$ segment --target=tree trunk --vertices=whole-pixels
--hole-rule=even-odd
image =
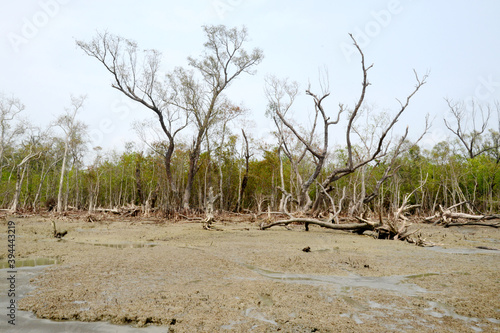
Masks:
[[[248,182],[249,168],[249,158],[250,158],[248,142],[246,135],[243,129],[242,128],[242,133],[244,138],[245,144],[245,173],[241,182],[236,210],[238,213],[241,209],[241,205],[243,198],[244,193]]]
[[[142,156],[139,155],[136,160],[135,176],[136,186],[136,194],[135,205],[139,205],[139,206],[143,204],[143,193],[141,175],[141,164]]]
[[[14,198],[10,211],[11,213],[15,213],[17,211],[18,207],[21,190],[22,185],[26,168],[24,167],[22,173],[21,170],[22,165],[21,165],[17,167],[16,176],[16,187],[15,191]]]
[[[64,181],[65,172],[66,168],[66,163],[69,145],[69,136],[68,136],[65,143],[65,147],[62,164],[60,177],[58,194],[57,205],[57,212],[62,212],[63,208],[62,196]]]
[[[194,178],[198,170],[198,162],[200,154],[201,148],[201,143],[203,139],[205,131],[200,130],[196,139],[193,145],[193,148],[189,155],[189,162],[188,177],[186,186],[183,197],[183,208],[187,210],[190,208],[190,201],[192,189],[193,188]]]
[[[165,165],[167,179],[171,190],[174,195],[175,198],[177,199],[178,190],[176,186],[172,175],[171,166],[171,161],[175,146],[173,141],[171,142],[170,142],[164,157],[164,161]]]

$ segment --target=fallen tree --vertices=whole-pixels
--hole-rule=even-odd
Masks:
[[[338,214],[341,210],[335,210],[335,205],[331,196],[327,195],[330,198],[334,214],[330,212],[328,220],[322,220],[314,218],[300,218],[292,216],[286,209],[285,213],[289,218],[285,220],[272,221],[269,213],[267,222],[262,222],[260,226],[261,231],[276,226],[287,226],[292,223],[304,223],[306,231],[309,231],[309,224],[316,225],[324,228],[354,232],[359,234],[370,233],[370,235],[378,239],[385,239],[400,240],[415,244],[419,246],[434,246],[435,244],[425,239],[418,233],[419,229],[414,230],[410,230],[411,223],[404,213],[410,209],[421,205],[417,204],[409,205],[408,203],[410,199],[427,181],[427,176],[420,186],[416,188],[410,193],[405,195],[399,208],[385,220],[382,217],[381,210],[379,210],[378,221],[372,221],[361,216],[356,217],[358,223],[346,223],[342,224],[338,223]]]
[[[264,230],[276,226],[286,226],[292,223],[304,223],[307,232],[309,230],[308,226],[311,224],[320,226],[326,228],[337,230],[352,231],[356,232],[361,233],[367,230],[374,230],[379,224],[378,222],[374,222],[363,220],[363,222],[359,223],[335,224],[329,221],[322,221],[318,219],[308,218],[289,218],[291,219],[277,221],[268,223],[262,222],[259,229]]]
[[[454,223],[449,223],[444,226],[444,227],[463,226],[473,225],[476,226],[485,226],[489,227],[500,228],[500,222],[494,222],[490,223],[486,222],[465,222],[461,223],[458,222]]]
[[[454,209],[465,204],[471,205],[468,201],[464,201],[457,204],[451,206],[447,208],[443,208],[440,204],[439,207],[439,211],[433,215],[425,218],[424,221],[433,223],[435,225],[441,224],[445,227],[474,225],[477,226],[484,226],[497,228],[500,227],[500,222],[485,222],[483,221],[498,219],[500,220],[500,215],[471,214],[459,212],[455,212]]]
[[[133,204],[129,204],[129,205],[116,208],[94,208],[93,211],[103,213],[111,213],[116,215],[129,216],[136,216],[142,211],[142,207],[137,206]]]
[[[276,226],[288,226],[289,224],[296,223],[304,224],[306,231],[309,231],[309,225],[317,225],[321,227],[335,230],[339,230],[361,234],[367,233],[377,239],[385,239],[400,240],[415,244],[419,246],[434,246],[435,244],[425,239],[418,233],[418,229],[414,230],[410,230],[411,223],[406,219],[391,218],[384,221],[379,213],[379,221],[373,221],[360,217],[356,217],[359,223],[348,223],[340,224],[332,223],[332,219],[326,221],[313,218],[297,218],[291,217],[285,220],[271,221],[265,222],[264,220],[260,225],[260,229],[263,230]]]

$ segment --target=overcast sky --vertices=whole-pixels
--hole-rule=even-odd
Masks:
[[[446,98],[469,101],[474,98],[481,103],[492,103],[500,98],[500,0],[475,1],[457,0],[346,1],[250,0],[138,1],[125,0],[93,1],[59,0],[22,1],[0,0],[0,93],[19,98],[26,106],[25,115],[35,123],[45,126],[70,104],[70,95],[87,95],[88,99],[79,118],[89,124],[93,146],[122,149],[125,142],[135,139],[131,125],[135,121],[154,117],[152,112],[129,101],[111,86],[111,78],[100,63],[84,54],[75,44],[75,39],[88,41],[99,31],[106,31],[137,41],[141,49],[157,49],[163,53],[163,71],[167,72],[177,66],[186,66],[186,57],[199,55],[203,48],[204,37],[202,25],[223,24],[229,27],[246,25],[251,39],[248,48],[260,47],[266,56],[254,76],[242,75],[228,91],[228,97],[250,109],[249,117],[254,121],[253,137],[269,141],[272,127],[264,115],[267,103],[264,91],[264,78],[270,74],[297,81],[302,88],[293,117],[307,123],[307,114],[313,109],[312,100],[302,92],[311,84],[311,90],[319,93],[319,70],[328,69],[331,96],[327,100],[328,111],[335,117],[340,102],[352,106],[359,95],[362,77],[359,54],[354,52],[348,33],[352,33],[364,51],[367,64],[375,64],[369,72],[370,85],[366,99],[375,109],[395,113],[399,105],[395,98],[404,99],[415,85],[414,68],[420,76],[430,71],[428,82],[416,96],[395,130],[402,133],[407,124],[414,135],[423,129],[425,114],[429,113],[434,120],[433,128],[423,143],[429,147],[447,137],[442,120],[447,113]]]

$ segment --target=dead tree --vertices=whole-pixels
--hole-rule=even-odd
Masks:
[[[244,130],[242,128],[242,135],[244,139],[245,145],[245,155],[244,153],[245,161],[245,172],[242,179],[239,192],[236,209],[235,210],[236,212],[240,212],[241,208],[241,204],[243,200],[243,196],[248,182],[249,170],[249,160],[251,156],[249,150],[249,146],[247,137]]]
[[[322,96],[318,97],[309,90],[306,90],[306,94],[312,97],[315,105],[315,115],[311,130],[306,134],[302,134],[291,121],[287,120],[286,115],[291,106],[295,97],[296,93],[293,93],[293,87],[286,81],[281,81],[274,79],[268,81],[268,91],[272,91],[274,94],[268,93],[268,97],[270,100],[273,113],[276,117],[274,119],[280,132],[280,141],[285,149],[299,180],[300,192],[297,198],[293,198],[301,206],[300,209],[303,213],[311,209],[312,201],[309,195],[309,189],[319,176],[324,164],[328,151],[329,126],[339,123],[340,115],[345,111],[342,104],[335,120],[330,120],[323,107],[322,102],[328,97],[330,93],[324,91]],[[299,153],[298,157],[294,159],[288,148],[280,125],[278,120],[288,128],[293,134],[304,146],[303,150]],[[302,182],[301,176],[298,172],[298,165],[306,155],[309,152],[314,160],[315,168],[309,176],[306,181]],[[322,144],[318,146],[313,144],[314,136],[318,120],[321,119],[323,127],[323,139]],[[281,100],[285,92],[289,97],[289,102],[281,106]],[[279,189],[286,195],[284,189]]]
[[[324,181],[319,184],[322,189],[322,195],[318,195],[313,205],[312,200],[300,201],[303,205],[301,211],[309,211],[319,206],[322,196],[332,191],[334,182],[346,176],[367,165],[371,162],[387,155],[388,147],[386,140],[390,132],[408,106],[411,99],[426,82],[427,74],[420,79],[415,71],[416,85],[412,92],[407,96],[405,102],[399,101],[400,109],[396,114],[381,131],[380,135],[374,144],[374,150],[362,158],[356,160],[352,142],[352,135],[354,131],[354,124],[363,104],[367,88],[370,84],[367,77],[368,71],[374,65],[366,66],[363,52],[352,35],[350,35],[353,42],[360,54],[363,77],[361,94],[354,108],[349,115],[346,131],[346,142],[347,162],[345,166],[336,168],[328,174]],[[313,144],[310,138],[301,134],[294,125],[286,117],[282,109],[275,107],[274,111],[279,119],[295,136],[304,146],[308,153],[312,155],[315,163],[315,169],[303,185],[300,193],[309,197],[309,187],[315,182],[322,170],[328,152],[329,134],[329,127],[338,123],[341,115],[347,109],[341,103],[335,120],[331,120],[324,108],[323,102],[329,96],[329,92],[324,91],[318,96],[307,89],[306,94],[312,97],[315,105],[316,119],[321,119],[323,130],[321,144]],[[359,223],[345,225],[332,223],[334,214],[331,214],[329,220],[324,220],[308,218],[296,218],[285,210],[284,212],[291,218],[261,225],[261,229],[266,229],[278,225],[286,225],[293,223],[315,224],[327,228],[342,230],[353,230],[357,232],[379,228],[383,225],[382,220],[374,222],[358,217]],[[406,137],[406,133],[396,146],[394,158],[399,154],[401,145]],[[285,193],[287,200],[298,200]],[[389,177],[392,167],[384,177]],[[410,235],[403,235],[405,239]],[[406,228],[397,234],[400,235]]]
[[[0,94],[0,174],[1,176],[4,166],[5,150],[13,143],[16,138],[24,132],[24,127],[22,123],[14,124],[25,107],[19,99],[13,97],[9,98],[6,97],[2,94]]]
[[[404,221],[408,220],[404,214],[411,209],[416,208],[421,206],[421,204],[417,204],[409,205],[408,202],[411,197],[426,184],[428,176],[428,174],[427,173],[425,180],[422,181],[419,187],[415,188],[411,193],[405,195],[402,203],[395,213],[394,212],[394,216],[397,220],[398,218]]]
[[[290,122],[285,128],[284,124],[288,123],[285,117],[291,108],[295,100],[298,93],[298,84],[295,82],[288,82],[288,80],[280,80],[273,76],[266,78],[266,93],[269,103],[268,110],[266,114],[272,118],[277,128],[278,148],[278,157],[280,165],[280,176],[281,186],[277,188],[283,193],[280,202],[280,210],[284,210],[284,202],[293,197],[293,201],[297,202],[300,207],[307,207],[311,205],[311,200],[307,193],[310,186],[309,182],[316,179],[311,177],[304,183],[299,167],[308,152],[308,147],[312,147],[315,131],[317,127],[318,118],[320,111],[317,107],[315,110],[315,116],[310,130],[304,134],[294,135],[298,139],[305,139],[308,143],[301,146],[295,154],[292,149],[294,133],[290,132],[289,127],[295,128],[295,124]],[[291,168],[296,181],[298,193],[294,195],[286,191],[283,172],[283,162],[281,154],[283,152],[290,163]],[[324,163],[324,156],[319,160]]]
[[[362,89],[358,100],[354,108],[349,115],[346,131],[346,144],[347,162],[345,166],[337,168],[330,172],[321,184],[326,192],[330,192],[335,188],[331,185],[336,181],[352,173],[373,161],[386,155],[387,153],[387,146],[386,139],[403,112],[405,111],[409,104],[410,100],[416,93],[426,82],[427,75],[421,78],[415,73],[417,83],[414,89],[407,97],[405,102],[400,102],[400,109],[388,124],[383,128],[377,141],[375,142],[373,150],[363,158],[356,160],[354,156],[354,151],[352,141],[354,123],[361,109],[367,89],[370,84],[368,81],[368,72],[374,65],[366,66],[363,52],[352,35],[350,36],[361,57],[361,64],[363,76]],[[308,89],[305,93],[312,97],[315,105],[315,119],[319,119],[323,130],[321,144],[313,144],[313,140],[308,136],[303,135],[297,129],[287,118],[282,109],[275,107],[275,113],[279,119],[294,135],[304,146],[306,151],[313,157],[315,165],[314,170],[302,185],[301,192],[301,196],[306,196],[308,200],[297,200],[302,204],[301,211],[306,212],[318,208],[320,203],[323,199],[322,195],[317,196],[313,206],[309,194],[309,190],[313,182],[315,182],[323,169],[326,157],[328,153],[329,133],[330,126],[338,124],[341,115],[347,108],[341,103],[336,115],[336,119],[332,121],[325,110],[323,103],[330,93],[324,90],[320,96],[313,93]],[[406,136],[399,143],[403,142]],[[314,124],[313,129],[317,126]]]
[[[67,160],[71,142],[75,140],[86,128],[85,124],[75,119],[78,112],[83,106],[86,96],[75,97],[71,96],[71,108],[66,110],[65,114],[58,117],[56,124],[58,126],[63,130],[65,135],[64,142],[64,150],[61,169],[60,177],[57,200],[57,212],[62,212],[63,208],[63,190],[64,180],[66,172]]]
[[[470,204],[468,201],[464,201],[457,204],[451,206],[447,208],[443,208],[440,204],[439,207],[440,210],[433,215],[425,218],[424,221],[427,222],[431,222],[435,225],[437,224],[441,224],[445,227],[458,226],[472,225],[493,227],[498,228],[500,227],[500,223],[496,222],[483,222],[489,220],[495,220],[500,219],[500,215],[471,214],[456,212],[454,210],[455,208],[466,204]],[[457,222],[459,221],[465,221],[463,222]]]
[[[17,212],[21,191],[21,187],[23,182],[26,169],[26,165],[31,159],[39,157],[41,154],[41,152],[32,152],[30,151],[16,167],[16,185],[15,189],[14,198],[10,208],[10,212],[13,213]]]
[[[211,230],[212,228],[212,223],[215,222],[215,218],[213,213],[215,201],[221,197],[220,193],[214,197],[212,185],[209,189],[208,197],[206,201],[206,217],[203,221],[203,228],[207,230]]]
[[[491,105],[478,105],[472,100],[470,106],[470,112],[464,102],[455,102],[449,99],[446,99],[451,115],[455,122],[454,126],[444,119],[445,126],[456,136],[465,149],[467,158],[472,159],[490,150],[499,149],[498,144],[489,145],[484,143],[482,136],[488,127],[488,123],[491,115]]]

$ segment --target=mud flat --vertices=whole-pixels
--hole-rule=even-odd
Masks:
[[[86,331],[81,325],[105,325],[89,329],[107,332],[125,332],[141,327],[142,332],[276,332],[499,332],[500,328],[500,252],[500,233],[498,229],[481,227],[441,228],[421,224],[423,236],[441,245],[438,249],[421,248],[404,242],[376,240],[370,237],[312,227],[308,233],[298,226],[260,231],[256,223],[229,221],[215,225],[224,231],[205,231],[199,223],[180,222],[174,223],[151,220],[108,221],[92,223],[69,219],[57,221],[58,228],[69,231],[61,242],[53,237],[49,218],[16,218],[16,254],[19,259],[56,258],[57,264],[19,269],[31,272],[17,282],[25,290],[19,303],[18,324],[29,322],[34,332],[57,332],[52,328],[42,329],[40,318],[55,320],[42,322],[68,326],[61,330]],[[0,225],[1,259],[7,257],[7,224],[5,219]],[[7,319],[3,316],[0,331],[7,327]],[[310,246],[310,252],[301,251]]]

